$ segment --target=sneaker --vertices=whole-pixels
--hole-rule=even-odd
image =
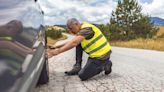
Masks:
[[[77,75],[78,73],[81,69],[81,67],[79,66],[74,66],[72,70],[68,71],[65,72],[66,75]]]
[[[112,71],[112,62],[110,60],[109,63],[105,65],[104,70],[105,70],[104,74],[105,72],[105,75],[107,75],[111,73]]]

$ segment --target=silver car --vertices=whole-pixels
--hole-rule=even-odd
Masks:
[[[43,12],[40,7],[37,1],[38,0],[0,0],[0,92],[31,92],[37,84],[44,84],[48,82],[49,80],[48,69],[48,65],[46,53],[46,34],[44,28]]]

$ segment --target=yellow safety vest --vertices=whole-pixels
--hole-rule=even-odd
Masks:
[[[90,29],[91,27],[94,32],[94,36],[90,39],[86,40],[88,39],[84,39],[81,43],[81,45],[84,51],[90,55],[88,56],[92,58],[97,57],[99,57],[105,54],[110,51],[111,48],[110,45],[105,37],[100,30],[101,29],[99,29],[95,26],[86,22],[85,22],[81,25],[81,29],[87,28],[89,27]]]

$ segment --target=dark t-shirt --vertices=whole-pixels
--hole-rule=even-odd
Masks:
[[[85,38],[86,40],[87,38],[87,40],[92,38],[94,35],[94,30],[93,32],[92,28],[84,28],[83,30],[82,28],[78,34],[79,35],[86,37]],[[97,59],[104,60],[108,58],[110,58],[111,51],[108,52],[102,56],[98,57],[97,58]]]
[[[94,30],[93,32],[92,28],[85,28],[81,30],[80,31],[78,34],[79,35],[81,35],[85,37],[85,39],[91,39],[94,35]]]

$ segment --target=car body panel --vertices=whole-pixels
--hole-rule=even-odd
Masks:
[[[31,87],[31,85],[36,85],[39,76],[42,68],[45,61],[45,48],[46,44],[45,39],[45,33],[43,25],[44,25],[43,13],[39,6],[39,4],[33,0],[0,0],[0,52],[0,92],[29,92],[35,86]]]

